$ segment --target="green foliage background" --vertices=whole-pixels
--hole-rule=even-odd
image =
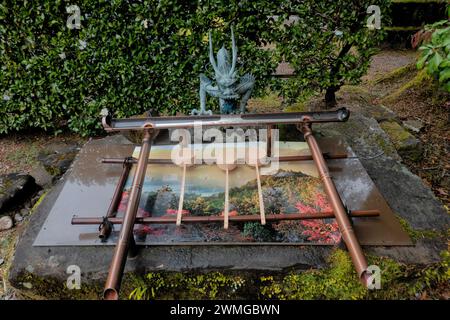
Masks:
[[[446,91],[450,93],[450,5],[447,6],[448,19],[440,21],[425,27],[425,31],[432,32],[430,41],[427,42],[418,49],[421,50],[421,56],[418,61],[417,64],[418,69],[422,69],[426,67],[427,73],[438,79],[439,83]]]
[[[383,17],[389,0],[360,0],[284,1],[280,0],[234,1],[211,0],[207,1],[135,0],[78,0],[72,3],[56,0],[22,1],[2,0],[0,6],[0,133],[30,128],[58,130],[65,127],[82,134],[89,134],[100,128],[98,113],[105,107],[113,111],[116,117],[128,117],[151,109],[170,114],[187,111],[198,106],[198,74],[202,72],[210,73],[207,45],[207,32],[212,29],[216,51],[221,44],[230,45],[230,26],[234,25],[239,53],[240,73],[251,72],[256,76],[257,85],[253,96],[260,95],[268,88],[280,90],[284,96],[294,100],[304,90],[315,90],[357,81],[366,70],[373,46],[381,39],[383,31],[368,31],[365,25],[368,16],[367,7],[372,4],[381,5]],[[271,77],[278,63],[284,59],[291,62],[298,74],[293,80],[283,82]],[[66,7],[73,4],[79,5],[81,12],[81,29],[69,29],[65,24],[71,14],[66,12]],[[299,24],[284,26],[283,21],[290,13],[300,16]],[[342,48],[348,44],[353,50],[341,54]],[[336,30],[342,31],[342,36],[336,36]],[[270,43],[270,49],[261,49]]]

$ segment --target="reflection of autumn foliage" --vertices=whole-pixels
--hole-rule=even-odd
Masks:
[[[315,206],[319,208],[320,208],[321,211],[332,211],[331,205],[329,204],[328,200],[323,194],[319,193],[317,193],[315,199]]]
[[[315,208],[305,205],[300,202],[296,204],[296,208],[298,209],[299,213],[314,213],[318,211]]]
[[[321,193],[316,193],[314,199],[314,206],[309,206],[301,202],[297,202],[295,206],[298,210],[299,213],[309,213],[309,214],[317,212],[332,211],[331,205],[329,203],[327,198]]]
[[[299,221],[287,220],[283,220],[285,221],[280,221],[272,224],[272,228],[280,235],[282,236],[283,241],[297,241],[297,239],[302,238],[302,233],[304,230],[303,226],[301,225]]]
[[[235,210],[232,210],[231,212],[230,210],[228,215],[231,216],[237,216],[238,214],[239,213]],[[224,212],[222,211],[220,215],[220,216],[224,216]]]
[[[306,236],[308,241],[313,241],[323,243],[329,243],[331,244],[339,242],[341,237],[336,220],[331,223],[327,223],[322,219],[315,219],[313,220],[301,220],[300,224],[306,229],[302,231],[302,235]],[[315,207],[308,206],[300,202],[296,204],[296,206],[300,213],[311,213],[323,211],[332,211],[331,205],[329,204],[327,199],[321,194],[316,194],[315,201]]]
[[[117,213],[125,213],[128,203],[129,197],[129,193],[128,191],[124,191],[122,194],[121,200],[117,209]],[[151,215],[150,213],[142,208],[138,208],[137,217],[147,217]]]
[[[134,235],[135,234],[139,236],[142,236],[150,234],[157,236],[163,235],[164,233],[165,232],[161,229],[158,229],[150,226],[148,225],[141,225],[141,227],[140,227],[134,231]]]
[[[139,236],[151,235],[158,236],[174,232],[174,237],[183,237],[185,232],[191,228],[201,235],[205,241],[254,241],[311,242],[327,244],[334,244],[340,242],[340,235],[337,224],[329,219],[316,219],[312,220],[280,221],[263,226],[258,222],[248,222],[244,224],[233,224],[226,231],[221,224],[200,224],[190,228],[173,230],[159,225],[136,225],[134,233]],[[276,175],[262,177],[262,188],[266,214],[294,213],[313,214],[317,212],[332,211],[319,179],[305,175],[301,173],[280,170]],[[224,192],[207,195],[196,193],[185,193],[182,215],[202,216],[217,215],[223,216],[224,204]],[[230,206],[229,216],[259,214],[259,200],[256,179],[242,186],[230,189]],[[147,208],[153,215],[176,216],[179,198],[169,187],[164,187],[159,190],[145,193],[145,208],[139,208],[137,215],[141,217],[152,215],[143,209]],[[129,191],[125,191],[122,195],[118,210],[121,214],[125,212],[129,198]]]
[[[178,210],[176,209],[166,209],[166,215],[176,215],[178,214]],[[181,213],[183,215],[189,215],[189,210],[182,210]]]
[[[331,223],[325,223],[323,219],[316,219],[312,220],[302,220],[301,225],[307,229],[302,232],[302,235],[307,236],[307,240],[316,242],[334,244],[339,242],[341,237],[338,227],[337,223],[335,221]]]

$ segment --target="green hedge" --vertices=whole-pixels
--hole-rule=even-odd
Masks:
[[[177,1],[163,0],[129,1],[79,0],[72,2],[41,0],[37,1],[1,1],[0,6],[0,133],[29,128],[57,130],[67,127],[72,131],[87,135],[99,128],[99,111],[105,107],[113,111],[117,117],[127,117],[151,109],[170,114],[185,112],[198,107],[198,74],[202,72],[210,73],[207,45],[207,33],[212,28],[216,51],[223,42],[230,47],[230,25],[234,26],[237,40],[241,73],[250,72],[256,76],[257,84],[254,95],[261,95],[266,88],[279,89],[287,98],[294,99],[301,94],[301,90],[321,90],[330,86],[337,87],[347,81],[356,82],[365,71],[372,48],[380,39],[382,31],[369,31],[365,26],[367,5],[381,3],[383,11],[387,4],[387,0],[368,1],[327,0],[321,1],[306,0],[302,2],[274,0],[244,1]],[[270,76],[283,58],[292,63],[299,75],[293,80],[283,83]],[[70,15],[65,8],[74,3],[81,9],[81,29],[69,29],[65,24]],[[300,15],[300,24],[283,27],[283,20],[289,13]],[[358,50],[338,55],[343,44]],[[343,31],[343,36],[337,37],[335,30]],[[261,49],[270,42],[272,49]]]

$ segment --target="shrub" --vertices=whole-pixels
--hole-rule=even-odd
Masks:
[[[421,50],[421,55],[417,63],[417,68],[420,69],[426,68],[427,73],[438,79],[439,83],[444,89],[450,93],[450,4],[447,8],[449,19],[440,21],[428,26],[426,26],[422,37],[424,41],[424,45],[418,48]],[[429,37],[424,35],[430,35]]]
[[[239,53],[240,73],[251,72],[256,76],[255,97],[268,87],[279,88],[292,99],[298,96],[301,90],[327,89],[334,93],[343,82],[356,82],[367,68],[368,60],[381,32],[366,30],[365,23],[368,16],[366,9],[369,4],[381,4],[383,11],[387,0],[367,1],[323,0],[316,3],[310,0],[304,2],[276,0],[242,1],[225,2],[220,0],[198,1],[150,0],[139,1],[127,0],[77,0],[81,15],[81,29],[69,29],[65,24],[72,13],[66,13],[66,3],[60,0],[21,1],[3,1],[0,5],[0,133],[29,128],[52,130],[67,127],[72,131],[87,135],[100,128],[99,111],[106,107],[115,113],[115,117],[128,117],[151,109],[168,114],[187,111],[198,106],[198,73],[212,74],[208,59],[207,34],[211,28],[216,51],[222,43],[230,47],[230,26],[234,25]],[[292,63],[297,73],[294,81],[278,82],[270,76],[283,56]],[[288,16],[286,12],[298,15],[300,23],[283,28],[283,19]],[[337,38],[335,30],[343,30],[343,37]],[[268,44],[271,49],[261,49]]]
[[[66,21],[70,15],[66,11],[66,4],[62,1],[31,1],[23,2],[7,1],[0,4],[0,47],[1,63],[0,84],[1,104],[0,133],[31,127],[46,129],[67,125],[72,131],[87,134],[99,127],[98,115],[101,109],[106,107],[113,111],[117,117],[126,117],[152,109],[171,114],[192,109],[198,105],[198,73],[210,71],[207,46],[207,33],[210,28],[217,30],[213,34],[216,51],[221,43],[230,46],[230,24],[234,24],[240,59],[245,62],[251,58],[251,63],[245,63],[242,72],[252,72],[257,78],[256,94],[264,86],[277,63],[271,61],[272,53],[260,49],[262,36],[271,30],[271,25],[265,21],[269,10],[273,10],[276,1],[264,1],[264,8],[251,15],[245,14],[254,8],[254,3],[225,3],[221,1],[209,1],[200,7],[193,1],[129,1],[81,0],[76,2],[81,12],[81,29],[67,29]]]

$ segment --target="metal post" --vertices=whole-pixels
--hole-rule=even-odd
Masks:
[[[151,136],[150,132],[151,128],[147,128],[144,132],[144,136],[136,170],[133,181],[128,204],[124,217],[118,241],[115,249],[103,295],[105,300],[118,300],[120,285],[126,261],[126,256],[130,246],[134,242],[133,235],[133,230],[144,180],[151,146]]]
[[[318,169],[320,177],[323,183],[330,202],[343,239],[346,245],[358,275],[362,282],[366,285],[367,269],[367,264],[366,259],[352,227],[346,210],[338,193],[334,183],[331,178],[327,165],[316,140],[313,135],[310,123],[303,123],[300,128],[309,147],[314,161]]]
[[[105,242],[109,236],[112,230],[111,223],[109,222],[109,218],[114,217],[116,214],[117,209],[121,199],[123,188],[126,182],[133,162],[131,157],[124,159],[123,164],[123,169],[115,190],[109,207],[104,221],[100,224],[99,229],[99,237],[103,243]]]

